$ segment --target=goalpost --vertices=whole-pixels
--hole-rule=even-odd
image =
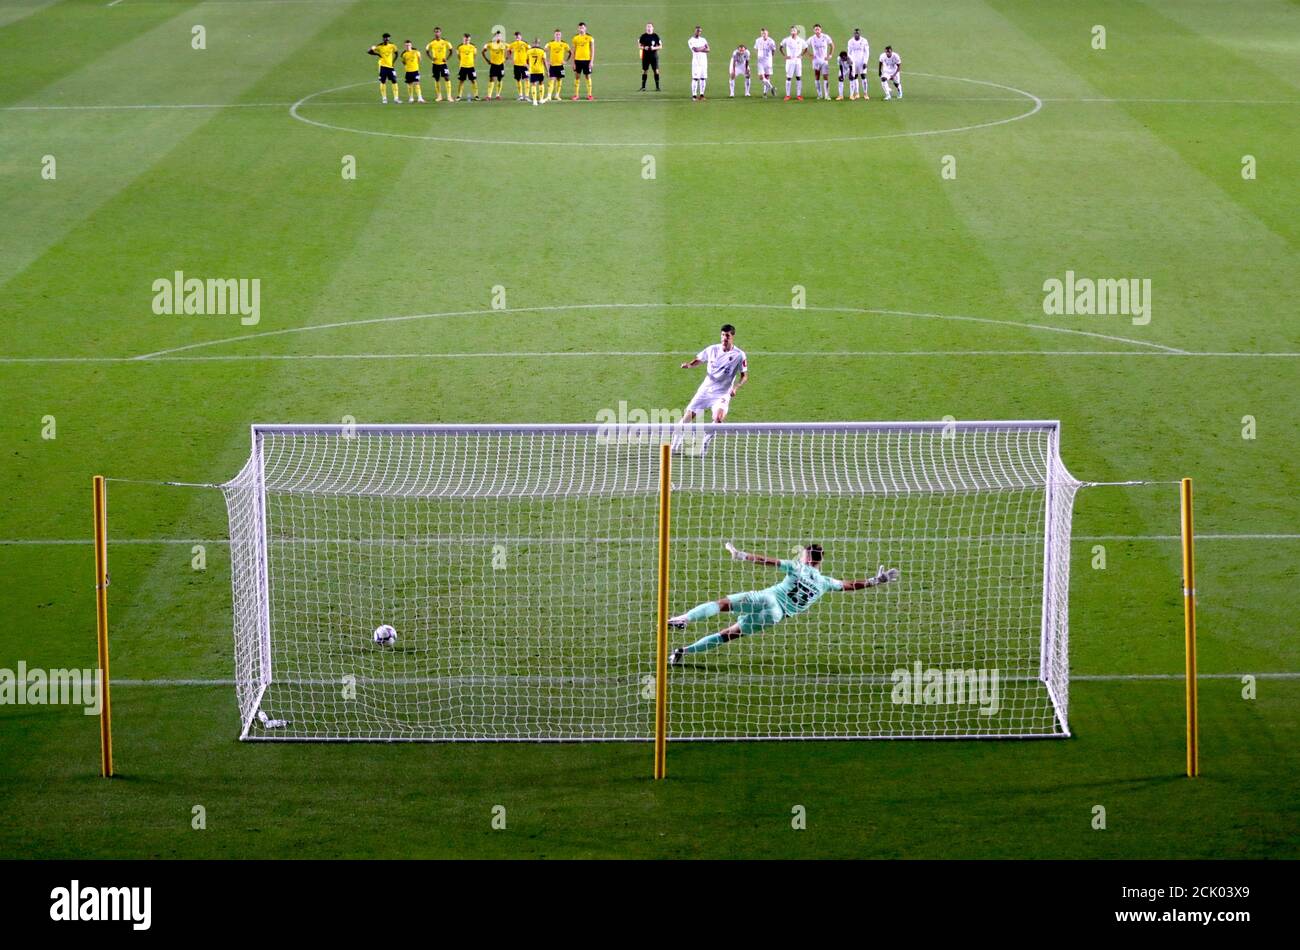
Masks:
[[[256,425],[248,463],[223,489],[230,519],[236,674],[242,740],[502,741],[652,740],[665,699],[671,740],[1059,737],[1068,735],[1068,597],[1071,514],[1078,483],[1061,464],[1057,421],[726,424],[691,428],[715,435],[702,454],[696,437],[671,462],[671,481],[660,491],[661,447],[678,428],[654,425]],[[778,558],[796,558],[804,544],[822,544],[824,573],[843,580],[873,576],[880,565],[901,570],[899,581],[866,591],[829,593],[809,611],[664,670],[658,644],[661,526],[666,542],[669,611],[779,582],[779,570],[729,559],[724,544]],[[734,622],[733,613],[669,632],[666,647],[680,646]],[[371,635],[383,623],[396,628],[396,643],[381,646]]]

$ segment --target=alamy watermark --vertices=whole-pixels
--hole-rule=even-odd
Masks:
[[[55,669],[29,668],[24,661],[19,661],[16,669],[0,668],[0,705],[82,705],[85,715],[100,715],[102,701],[102,681],[98,669]]]
[[[902,667],[893,671],[891,678],[894,684],[890,700],[897,705],[979,705],[979,715],[995,716],[1000,708],[1000,675],[998,669],[958,669],[924,668],[920,661],[916,661],[911,668]]]
[[[249,326],[260,323],[260,278],[206,278],[187,277],[178,269],[170,278],[159,278],[152,282],[153,297],[152,306],[153,312],[158,315],[239,315],[241,324]]]
[[[1100,278],[1076,277],[1074,270],[1067,270],[1064,279],[1052,277],[1043,282],[1042,288],[1044,295],[1043,312],[1048,315],[1130,315],[1132,324],[1142,326],[1151,322],[1151,278]]]

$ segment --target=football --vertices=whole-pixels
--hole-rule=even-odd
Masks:
[[[383,624],[376,628],[373,634],[373,638],[374,642],[382,646],[391,646],[396,642],[397,636],[396,629],[391,625],[387,624]]]

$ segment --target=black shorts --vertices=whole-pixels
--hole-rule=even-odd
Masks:
[[[574,60],[574,66],[575,74],[580,75],[590,75],[591,71],[591,60]]]
[[[434,80],[449,78],[448,65],[444,63],[442,64],[432,64],[431,69],[431,78]]]
[[[476,72],[474,67],[462,67],[459,68],[458,78],[460,82],[468,80],[472,81],[476,81]]]
[[[529,80],[530,78],[530,84],[536,84],[538,85],[543,84],[545,77],[543,73],[530,73]]]
[[[380,66],[378,75],[379,83],[388,82],[397,83],[397,78],[394,67],[386,67]]]
[[[528,67],[525,65],[514,65],[514,77],[516,81],[522,81],[527,79],[528,73]]]
[[[420,82],[420,74],[418,70],[416,71],[409,71],[405,72],[405,82],[408,84],[412,84]]]
[[[564,69],[562,65],[551,65],[549,68],[549,76],[554,79],[562,79],[564,74]]]
[[[641,63],[643,71],[650,69],[658,70],[659,66],[658,57],[658,51],[652,50],[643,50],[642,53]]]
[[[489,79],[503,79],[505,72],[505,65],[504,64],[489,64]]]

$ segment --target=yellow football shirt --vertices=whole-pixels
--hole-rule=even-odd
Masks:
[[[546,49],[549,55],[549,61],[551,66],[562,66],[570,49],[569,44],[561,40],[562,41],[552,41],[546,44]]]
[[[459,58],[459,64],[461,68],[470,68],[474,67],[478,50],[471,44],[462,44],[457,47],[457,51]]]
[[[593,43],[593,37],[589,34],[576,34],[573,38],[572,43],[573,55],[575,60],[590,60],[592,57]]]
[[[420,53],[416,50],[410,50],[401,52],[401,61],[406,72],[418,72],[420,64]]]
[[[536,74],[542,74],[545,70],[545,64],[546,54],[542,48],[530,48],[528,52],[528,65],[531,73]]]
[[[435,39],[430,42],[426,48],[429,54],[431,62],[436,65],[445,65],[452,49],[450,42],[444,39]]]
[[[488,58],[490,64],[495,65],[502,65],[504,64],[507,47],[505,43],[500,41],[492,41],[487,44]]]
[[[516,40],[509,44],[508,48],[512,55],[513,59],[513,65],[520,66],[526,66],[528,61],[528,54],[530,47],[528,43],[522,40]]]
[[[374,52],[378,55],[380,67],[391,68],[394,64],[394,58],[397,52],[397,47],[391,43],[379,44],[374,47]]]

